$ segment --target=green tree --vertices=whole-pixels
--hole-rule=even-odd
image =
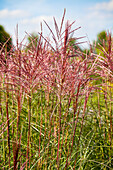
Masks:
[[[31,48],[36,48],[38,43],[39,38],[37,34],[36,33],[32,33],[28,36],[27,41],[28,41],[27,50]]]
[[[106,31],[104,31],[100,32],[97,36],[97,43],[98,43],[102,46],[104,42],[106,45],[107,39],[107,35]]]
[[[107,51],[108,45],[108,41],[107,43],[108,39],[108,35],[106,31],[101,31],[101,32],[97,34],[97,36],[96,45],[94,41],[93,44],[95,44],[95,51],[98,55],[101,51],[100,50],[103,46]]]
[[[7,41],[7,42],[5,46],[7,48],[7,51],[10,51],[11,48],[12,46],[12,38],[11,39],[9,33],[7,33],[2,25],[0,25],[0,50],[6,41]],[[8,41],[7,40],[8,40]]]
[[[70,38],[69,41],[69,47],[72,47],[75,51],[79,49],[81,51],[82,51],[81,46],[80,48],[79,42],[77,42],[76,38]]]

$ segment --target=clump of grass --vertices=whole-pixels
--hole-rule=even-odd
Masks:
[[[34,46],[34,41],[36,45],[36,39],[32,39],[31,43],[28,48],[22,48],[22,41],[20,44],[17,37],[17,43],[15,47],[13,47],[9,53],[0,51],[0,106],[1,120],[0,125],[1,129],[0,134],[1,138],[0,139],[1,146],[0,151],[0,166],[4,169],[47,169],[89,169],[96,168],[103,169],[112,168],[112,137],[113,133],[112,120],[112,97],[113,93],[112,88],[112,50],[111,35],[108,36],[108,49],[107,53],[103,47],[101,49],[104,55],[104,56],[95,54],[91,51],[87,54],[83,54],[78,47],[78,42],[76,42],[76,49],[70,43],[73,34],[78,28],[71,30],[73,23],[66,22],[64,31],[62,31],[65,14],[65,9],[59,29],[55,17],[54,20],[55,29],[56,33],[55,34],[48,24],[44,21],[52,36],[54,44],[50,42],[49,38],[44,38],[42,30],[37,41],[37,46]],[[75,38],[76,40],[80,38]]]

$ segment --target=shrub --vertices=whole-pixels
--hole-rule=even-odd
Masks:
[[[19,169],[21,170],[25,168],[27,169],[98,169],[113,168],[112,157],[112,114],[113,107],[112,102],[112,86],[109,86],[109,81],[111,84],[112,70],[111,66],[107,67],[105,62],[112,61],[112,53],[110,53],[111,61],[107,54],[108,60],[104,59],[100,56],[91,53],[87,54],[83,54],[79,49],[72,48],[70,45],[70,36],[77,28],[75,30],[71,30],[72,23],[66,22],[64,31],[62,33],[62,26],[64,21],[65,11],[61,23],[60,30],[54,17],[56,36],[46,22],[45,23],[49,29],[54,41],[55,45],[53,46],[49,39],[45,38],[42,33],[39,33],[39,39],[36,46],[27,50],[21,49],[22,44],[18,44],[10,53],[8,56],[1,52],[0,67],[0,104],[1,120],[0,125],[1,129],[0,133],[1,139],[0,156],[0,166],[4,169]]]

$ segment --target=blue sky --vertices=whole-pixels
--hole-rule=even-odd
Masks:
[[[15,42],[15,38],[16,26],[18,23],[19,29],[19,40],[21,41],[24,37],[26,35],[25,32],[31,33],[34,32],[40,32],[40,22],[44,23],[43,22],[43,20],[47,21],[47,22],[51,27],[53,30],[53,16],[55,17],[58,23],[59,24],[60,24],[63,13],[64,8],[66,8],[66,15],[65,20],[76,21],[75,25],[73,27],[75,28],[79,26],[83,27],[78,31],[76,31],[74,36],[82,36],[87,35],[90,42],[91,42],[96,39],[96,35],[103,30],[110,30],[113,34],[113,0],[0,0],[0,24],[4,26],[7,32],[9,32],[11,36],[12,34],[14,44]],[[43,23],[43,28],[45,32],[45,34],[47,33],[48,34],[47,28],[46,28]]]

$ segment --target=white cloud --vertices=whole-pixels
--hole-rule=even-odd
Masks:
[[[49,30],[43,21],[45,20],[52,30],[53,28],[53,16],[48,16],[44,15],[46,16],[40,15],[42,16],[38,16],[31,18],[27,18],[20,21],[20,24],[22,28],[23,26],[23,30],[29,33],[30,32],[40,32],[41,29],[40,24],[41,22],[43,26],[41,27],[43,27],[43,31],[47,33],[48,35],[49,31]]]
[[[53,21],[53,17],[51,16],[36,16],[38,17],[34,17],[30,19],[24,19],[20,22],[23,24],[27,24],[31,23],[32,24],[36,24],[44,21],[42,20],[45,20],[48,24],[48,22],[52,22]]]
[[[98,20],[101,19],[99,20],[103,19],[104,20],[113,18],[113,13],[111,13],[107,12],[109,13],[97,10],[90,12],[90,16],[88,13],[87,18],[93,18],[94,20]]]
[[[14,10],[2,9],[4,10],[0,10],[0,17],[1,19],[8,18],[6,19],[11,18],[16,18],[25,17],[29,15],[28,13],[23,10]]]
[[[89,12],[87,15],[87,19],[93,20],[93,22],[98,22],[96,23],[100,22],[101,24],[99,25],[102,25],[102,22],[106,23],[107,25],[107,23],[112,21],[113,15],[113,0],[109,0],[109,2],[106,2],[96,3],[96,5],[88,9],[91,9],[87,12]]]
[[[108,2],[97,3],[94,8],[91,9],[101,10],[112,11],[113,11],[113,0],[111,0]]]

